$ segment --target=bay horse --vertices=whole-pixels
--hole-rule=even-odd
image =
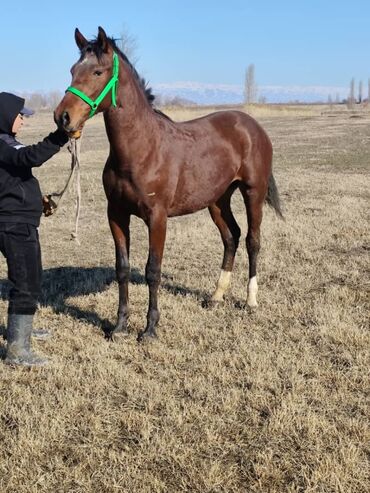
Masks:
[[[146,281],[149,287],[149,301],[146,329],[139,333],[138,340],[156,336],[156,327],[159,321],[158,292],[168,218],[192,213],[208,207],[211,217],[219,230],[224,246],[222,268],[216,289],[212,297],[213,302],[221,301],[230,283],[234,260],[240,237],[240,229],[231,211],[230,203],[233,192],[239,188],[245,203],[248,225],[246,244],[249,260],[249,279],[247,291],[247,304],[251,307],[257,306],[257,282],[256,273],[257,257],[260,247],[260,229],[263,205],[265,201],[282,217],[278,192],[272,172],[272,147],[269,137],[255,119],[240,111],[219,111],[200,118],[179,123],[175,122],[153,106],[154,97],[125,55],[118,48],[113,38],[108,37],[100,26],[97,38],[89,42],[76,28],[75,40],[80,52],[80,59],[71,67],[72,83],[54,113],[55,123],[73,137],[78,137],[87,119],[97,113],[103,111],[106,131],[110,145],[110,152],[103,173],[103,182],[108,204],[108,220],[115,244],[116,272],[119,288],[119,301],[117,321],[114,328],[108,329],[108,337],[118,333],[127,334],[130,233],[130,216],[134,215],[143,219],[149,230],[149,253],[145,271]]]

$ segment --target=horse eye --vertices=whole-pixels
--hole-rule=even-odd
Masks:
[[[97,70],[97,71],[94,72],[94,76],[95,75],[99,76],[102,75],[102,71]]]

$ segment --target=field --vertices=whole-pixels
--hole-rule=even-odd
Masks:
[[[101,115],[88,122],[82,141],[82,209],[80,225],[80,246],[69,238],[74,226],[74,193],[69,193],[54,216],[42,220],[40,234],[43,251],[44,295],[35,323],[54,331],[52,340],[33,345],[53,361],[49,368],[29,371],[0,365],[0,493],[217,492],[270,493],[364,493],[370,491],[369,298],[369,206],[370,112],[315,106],[309,107],[250,108],[269,134],[274,146],[274,172],[280,192],[286,221],[280,221],[266,205],[262,229],[262,246],[259,258],[259,307],[255,312],[242,307],[246,297],[247,261],[244,240],[240,243],[232,284],[223,304],[208,310],[201,304],[216,286],[223,252],[220,236],[207,211],[169,221],[160,294],[161,316],[158,341],[138,346],[135,336],[145,325],[148,295],[144,275],[148,241],[145,224],[134,217],[132,225],[130,304],[131,337],[111,343],[103,339],[101,327],[115,321],[118,293],[114,270],[114,248],[106,217],[106,203],[100,177],[108,147]],[[70,155],[66,149],[35,172],[45,194],[63,187],[70,165]],[[24,143],[35,143],[54,127],[51,113],[40,113],[27,122],[22,135]],[[0,275],[2,279],[1,322],[4,331],[7,302],[6,264],[3,259]],[[244,207],[237,192],[233,199],[233,207],[244,237],[247,229]],[[173,119],[191,118],[201,113],[199,109],[168,110]]]

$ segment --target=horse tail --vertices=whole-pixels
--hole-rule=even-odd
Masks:
[[[274,209],[276,213],[281,219],[285,220],[281,210],[280,199],[276,183],[273,175],[271,172],[268,183],[268,187],[266,199],[267,204]]]

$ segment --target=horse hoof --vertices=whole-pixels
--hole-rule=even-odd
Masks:
[[[258,304],[256,302],[252,302],[252,303],[247,301],[247,306],[251,312],[255,312],[257,310]]]
[[[105,339],[112,342],[115,340],[128,337],[129,333],[130,332],[126,329],[118,328],[120,329],[106,330],[104,331],[104,335]]]
[[[210,309],[214,308],[219,305],[220,305],[221,301],[218,301],[211,298],[207,298],[203,300],[201,306],[205,309]]]
[[[125,337],[129,336],[129,332],[127,328],[125,329],[115,329],[112,334],[113,334],[113,336],[121,337]]]
[[[256,308],[257,308],[256,306],[254,307],[250,306],[246,301],[237,301],[233,304],[236,309],[245,311],[251,314],[255,313],[257,311]]]
[[[147,341],[149,342],[154,340],[158,338],[158,337],[155,331],[149,332],[143,331],[141,332],[140,332],[137,338],[137,342],[139,343],[143,343]]]
[[[113,332],[104,331],[104,336],[105,340],[112,342],[113,342]]]

